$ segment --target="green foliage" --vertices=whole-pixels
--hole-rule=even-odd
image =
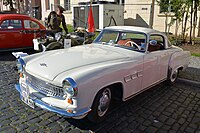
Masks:
[[[68,31],[69,33],[74,31],[73,26],[71,25],[67,25]]]
[[[190,30],[190,39],[191,41],[192,26],[194,31],[196,25],[193,25],[197,23],[197,10],[200,9],[200,0],[157,0],[158,4],[160,7],[161,8],[160,11],[165,14],[166,19],[165,26],[167,30],[167,27],[169,32],[170,27],[176,23],[176,30],[177,28],[178,29],[180,24],[182,24],[182,37],[184,43],[187,35],[185,33],[189,28]],[[191,26],[187,27],[187,24],[190,20],[190,25]],[[170,22],[168,22],[168,17],[171,17]],[[178,30],[177,29],[175,35],[176,34]]]
[[[192,53],[191,55],[193,56],[200,57],[200,53]]]

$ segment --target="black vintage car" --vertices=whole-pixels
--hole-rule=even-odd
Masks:
[[[75,46],[86,44],[92,43],[92,37],[96,36],[95,35],[95,33],[92,33],[88,32],[82,28],[76,28],[78,29],[74,32],[67,34],[63,34],[65,33],[59,32],[55,33],[54,31],[46,31],[46,37],[42,36],[33,40],[34,44],[34,50],[42,52],[51,50],[60,49],[64,48],[65,40],[66,39],[70,40],[71,41],[71,45],[72,47]]]

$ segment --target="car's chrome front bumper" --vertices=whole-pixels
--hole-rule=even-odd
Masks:
[[[91,110],[90,108],[84,108],[77,111],[75,112],[77,113],[70,113],[65,110],[58,108],[52,106],[46,103],[41,100],[36,98],[37,97],[31,97],[30,95],[30,99],[35,103],[33,104],[43,109],[53,112],[57,113],[63,116],[65,116],[71,118],[81,118],[87,115]],[[15,87],[20,94],[21,97],[21,89],[19,84],[16,84]]]

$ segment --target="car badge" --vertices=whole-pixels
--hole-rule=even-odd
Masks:
[[[48,65],[44,63],[40,63],[40,66],[48,67],[46,66]]]

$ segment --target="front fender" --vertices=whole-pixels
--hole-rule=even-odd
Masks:
[[[48,50],[50,50],[62,48],[63,46],[61,43],[57,42],[52,42],[50,43],[46,46],[47,51]]]
[[[78,107],[82,108],[83,107],[91,107],[94,99],[96,95],[101,89],[105,87],[113,84],[118,83],[122,84],[122,88],[123,90],[125,89],[124,84],[124,75],[126,75],[128,70],[129,70],[130,65],[129,63],[131,62],[120,62],[116,63],[112,63],[104,64],[104,63],[97,65],[90,66],[86,66],[81,68],[74,69],[61,74],[57,77],[55,78],[55,82],[58,82],[63,81],[61,80],[67,77],[65,76],[73,78],[76,82],[78,87],[78,96],[77,94]]]

